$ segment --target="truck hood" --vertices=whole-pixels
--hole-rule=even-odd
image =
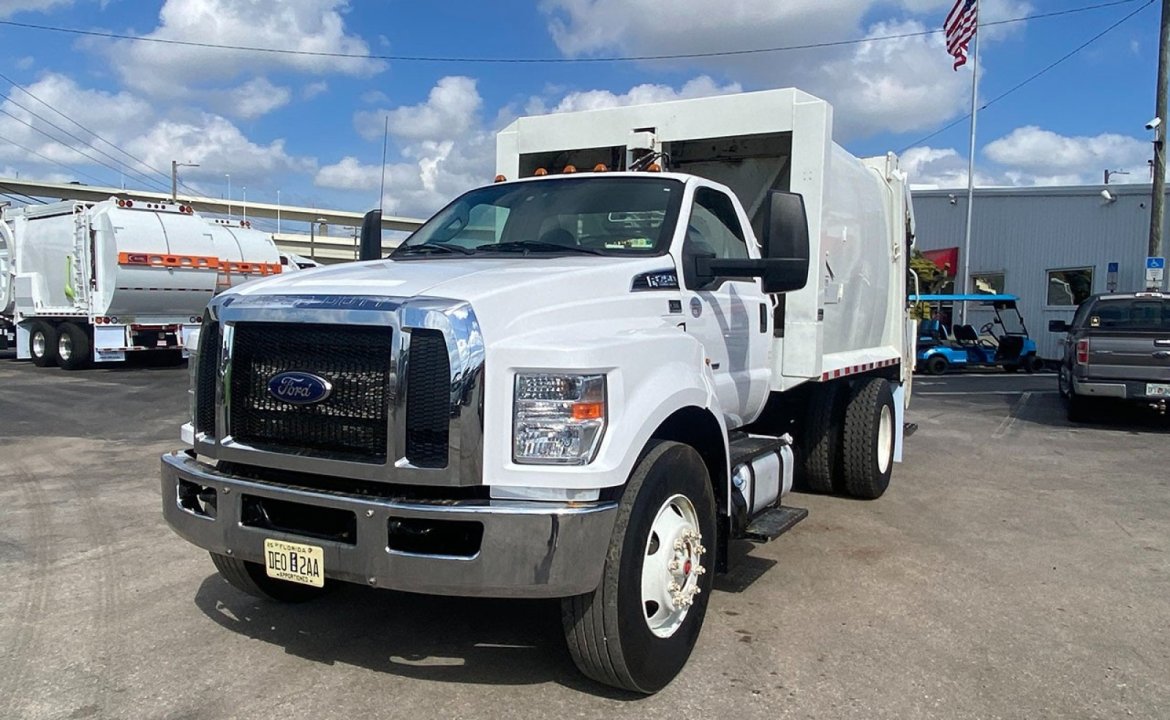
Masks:
[[[330,266],[247,283],[230,292],[255,299],[265,295],[340,295],[397,297],[406,298],[424,296],[467,301],[473,306],[486,334],[495,329],[497,338],[549,323],[533,323],[536,315],[561,315],[560,323],[581,315],[596,317],[602,304],[629,300],[633,279],[641,273],[675,268],[671,256],[625,258],[604,256],[530,257],[522,258],[477,257],[395,261],[387,259]]]

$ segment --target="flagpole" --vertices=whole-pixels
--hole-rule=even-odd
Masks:
[[[979,72],[979,43],[980,39],[978,13],[978,5],[976,5],[976,21],[972,59],[973,68],[971,98],[971,113],[968,174],[968,192],[966,214],[966,227],[962,263],[963,271],[962,294],[969,294],[970,290],[971,262],[970,249],[972,229],[974,191],[974,168],[976,148],[977,106],[977,88]],[[967,302],[962,302],[961,307],[961,316],[962,324],[967,324]]]

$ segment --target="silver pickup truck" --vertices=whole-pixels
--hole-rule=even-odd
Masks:
[[[1066,333],[1063,358],[1059,370],[1059,390],[1067,404],[1069,420],[1076,422],[1089,421],[1094,402],[1106,398],[1149,406],[1165,415],[1170,394],[1170,296],[1159,292],[1097,295],[1089,298],[1079,306],[1071,323],[1057,320],[1049,323],[1049,331]]]

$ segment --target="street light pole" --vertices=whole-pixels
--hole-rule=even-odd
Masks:
[[[187,163],[179,163],[175,160],[172,160],[171,165],[172,195],[172,200],[177,201],[177,188],[178,180],[177,171],[178,167],[199,167],[199,164]]]
[[[231,206],[231,187],[230,174],[225,174],[227,181],[227,207],[228,219],[230,222],[231,218],[232,209]]]

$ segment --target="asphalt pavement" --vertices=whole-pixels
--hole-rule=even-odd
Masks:
[[[737,545],[734,571],[719,579],[699,645],[683,673],[659,695],[643,699],[599,686],[579,676],[563,646],[556,603],[427,597],[347,586],[310,605],[280,606],[253,600],[220,581],[206,555],[175,536],[161,519],[157,456],[178,446],[178,427],[187,411],[186,368],[95,369],[71,373],[0,359],[0,718],[285,718],[382,717],[881,718],[1166,718],[1170,699],[1170,485],[1167,424],[1163,419],[1118,412],[1086,427],[1066,423],[1052,375],[970,375],[917,379],[908,419],[918,425],[887,495],[873,503],[796,494],[788,502],[810,508],[809,519],[768,546]]]

